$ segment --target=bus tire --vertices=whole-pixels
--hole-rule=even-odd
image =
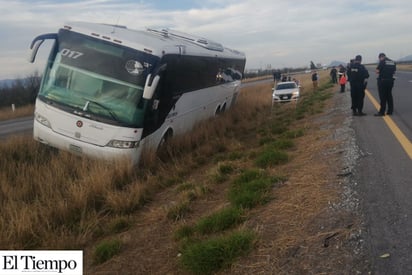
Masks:
[[[159,152],[160,151],[164,149],[170,141],[170,140],[173,136],[173,130],[169,128],[162,137],[158,145],[157,151]]]
[[[224,113],[226,109],[226,103],[224,103],[221,109],[221,113]]]
[[[216,108],[215,115],[216,116],[217,116],[221,113],[221,109],[220,105]]]

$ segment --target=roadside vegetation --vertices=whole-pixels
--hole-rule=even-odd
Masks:
[[[150,260],[157,261],[151,268],[163,265],[162,259],[177,270],[195,274],[209,274],[229,268],[240,258],[251,252],[262,237],[250,223],[257,210],[277,199],[276,190],[288,180],[290,175],[283,167],[294,160],[294,154],[297,149],[296,141],[305,137],[307,128],[298,122],[322,112],[327,101],[332,95],[327,71],[323,71],[319,91],[312,91],[310,75],[300,75],[302,89],[301,98],[297,104],[281,104],[271,107],[271,84],[263,84],[243,89],[235,107],[223,115],[200,124],[188,135],[174,138],[161,155],[156,157],[151,151],[145,154],[139,168],[133,167],[122,161],[106,162],[84,158],[48,148],[25,137],[15,137],[0,144],[0,228],[0,241],[3,249],[85,249],[85,270],[91,275],[114,257],[127,257],[127,251],[133,249],[132,240],[124,236],[133,231],[133,239],[150,239],[153,243],[158,244],[151,234],[156,233],[156,221],[162,221],[159,230],[163,232],[161,241],[170,244],[162,246],[177,251],[178,257],[170,259],[170,251],[163,253],[156,251],[157,259],[150,259],[152,244],[141,242],[135,244],[146,248],[145,255],[138,255],[150,271]]]
[[[25,78],[21,79],[17,79],[13,81],[8,85],[0,86],[0,121],[20,117],[29,116],[33,115],[33,111],[34,109],[33,105],[39,89],[40,85],[40,77],[37,71],[31,75]]]
[[[412,64],[410,64],[404,63],[406,64],[397,64],[397,70],[401,70],[412,71]]]
[[[18,118],[22,117],[33,116],[34,110],[34,105],[30,104],[27,104],[22,106],[18,106],[13,109],[12,106],[11,106],[0,108],[0,121],[1,121]]]

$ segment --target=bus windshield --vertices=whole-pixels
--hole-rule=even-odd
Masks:
[[[132,127],[143,127],[144,106],[142,97],[145,80],[148,74],[158,60],[156,57],[123,46],[111,44],[107,42],[83,35],[65,30],[60,30],[54,51],[52,51],[39,95],[39,99],[52,103],[56,107],[77,114],[81,114],[93,119],[111,124]]]

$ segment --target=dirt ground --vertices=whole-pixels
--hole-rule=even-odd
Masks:
[[[275,168],[288,176],[288,180],[273,189],[272,199],[269,203],[254,209],[244,226],[257,232],[258,238],[253,251],[247,256],[240,259],[230,268],[222,271],[221,274],[368,274],[368,266],[365,262],[362,250],[362,242],[360,238],[361,220],[356,208],[356,195],[352,194],[349,180],[351,159],[347,146],[351,139],[350,126],[349,93],[340,94],[336,85],[334,97],[328,101],[323,113],[298,121],[296,127],[305,129],[305,136],[296,139],[296,147],[290,153],[292,159],[289,163]],[[179,246],[174,239],[173,234],[180,224],[172,221],[166,217],[165,210],[177,201],[175,188],[171,187],[158,194],[151,204],[147,205],[144,211],[139,211],[136,224],[128,231],[119,236],[125,244],[121,254],[98,266],[87,263],[84,268],[86,274],[187,274],[178,265]],[[216,186],[214,190],[194,204],[190,215],[184,222],[189,223],[200,216],[224,206],[225,202],[225,191],[230,184],[224,183]],[[206,170],[193,171],[190,181],[202,181]],[[86,250],[86,257],[90,257],[91,252]]]

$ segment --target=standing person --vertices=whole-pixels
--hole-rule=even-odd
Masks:
[[[351,81],[350,79],[350,75],[351,67],[354,63],[355,60],[354,59],[350,59],[350,62],[348,63],[346,68],[347,72],[347,83],[351,84],[350,83]],[[354,110],[354,104],[355,106],[353,94],[351,89],[349,86],[350,92],[351,90],[350,96],[351,94],[351,109]]]
[[[340,79],[339,82],[341,88],[340,92],[342,93],[345,92],[345,88],[347,80],[346,76],[347,75],[343,74]]]
[[[311,80],[312,78],[313,88],[315,90],[317,90],[318,84],[318,76],[317,71],[313,71],[312,73]]]
[[[379,57],[379,63],[376,69],[376,72],[378,75],[377,81],[380,101],[380,108],[379,112],[374,115],[377,116],[385,116],[386,104],[388,107],[386,115],[392,115],[393,111],[393,101],[392,90],[394,83],[394,74],[396,71],[396,63],[390,59],[386,57],[385,53],[380,53],[378,57]]]
[[[353,101],[352,112],[353,110],[353,115],[361,116],[366,115],[363,111],[363,107],[365,94],[365,89],[367,84],[367,80],[369,77],[369,73],[365,67],[361,64],[362,58],[360,54],[355,57],[354,63],[350,67],[350,71],[349,73],[350,77],[351,94]]]
[[[298,79],[294,78],[293,77],[293,81],[299,86],[300,86],[300,81]]]
[[[273,75],[274,79],[275,82],[279,82],[281,79],[281,73],[279,69],[275,70],[277,71],[274,71]]]
[[[350,82],[350,69],[353,64],[355,60],[354,59],[350,59],[350,61],[347,65],[346,69],[347,73],[347,81]]]
[[[333,84],[337,84],[338,83],[337,80],[337,70],[335,66],[333,66],[330,72],[330,74],[332,81]]]

